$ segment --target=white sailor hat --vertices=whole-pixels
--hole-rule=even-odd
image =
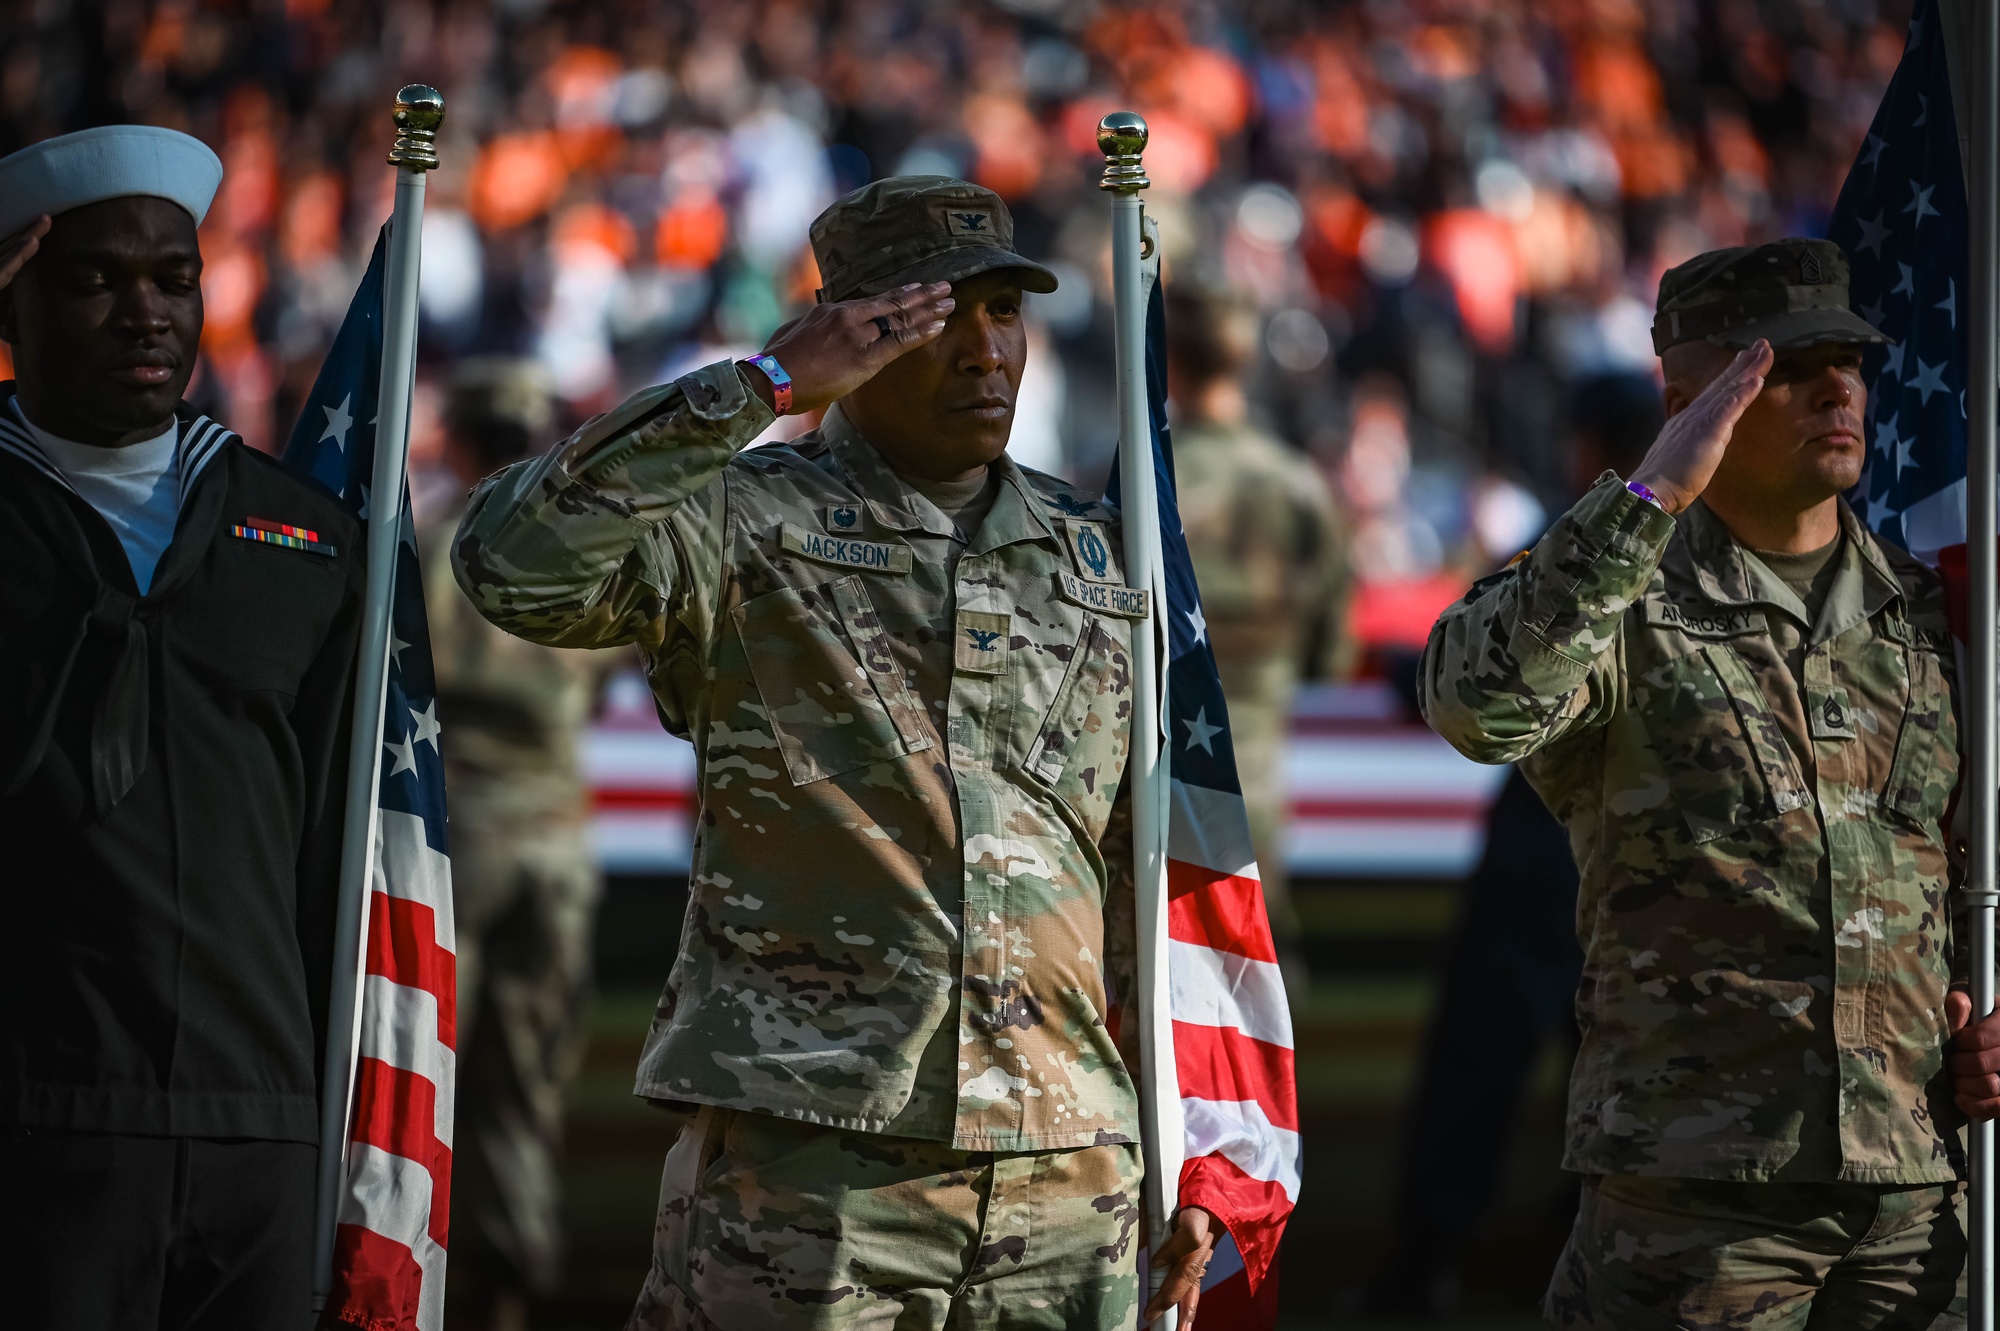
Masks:
[[[162,197],[183,207],[200,224],[220,184],[224,168],[215,153],[199,140],[172,129],[138,125],[113,125],[51,137],[0,159],[0,237],[11,235],[44,214],[55,215],[71,209],[114,198],[140,195]]]

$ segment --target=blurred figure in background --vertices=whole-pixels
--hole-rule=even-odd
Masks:
[[[1413,495],[1413,423],[1407,390],[1393,375],[1373,370],[1354,384],[1349,405],[1346,444],[1329,470],[1347,526],[1350,587],[1344,622],[1362,673],[1378,670],[1394,679],[1414,675],[1414,664],[1435,614],[1458,596],[1464,585],[1441,532]],[[1409,692],[1410,710],[1414,716],[1414,692]]]
[[[445,463],[459,480],[458,498],[419,528],[449,793],[453,882],[458,923],[459,1043],[450,1325],[464,1328],[526,1327],[530,1300],[558,1288],[563,1254],[559,1174],[563,1091],[583,1052],[591,987],[589,961],[600,879],[586,837],[587,798],[577,746],[610,653],[557,652],[504,634],[478,615],[453,583],[448,548],[470,486],[552,436],[556,420],[547,373],[533,361],[483,356],[460,362],[452,375],[445,415]]]
[[[1577,939],[1578,874],[1565,830],[1515,767],[1488,813],[1482,862],[1467,880],[1406,1106],[1395,1192],[1398,1219],[1392,1253],[1362,1297],[1361,1313],[1379,1317],[1442,1319],[1457,1311],[1459,1286],[1457,1268],[1496,1196],[1533,1076],[1554,1039],[1573,1054],[1578,1038],[1574,1007],[1583,958]],[[1660,390],[1651,375],[1611,374],[1589,380],[1577,390],[1572,405],[1571,475],[1576,494],[1583,495],[1606,469],[1629,475],[1664,424]],[[1574,1175],[1550,1212],[1565,1224],[1575,1208]],[[1470,1106],[1462,1091],[1478,1088]]]
[[[1249,299],[1224,288],[1184,282],[1170,288],[1168,330],[1171,389],[1177,413],[1172,430],[1178,498],[1210,640],[1220,670],[1267,908],[1281,957],[1298,993],[1308,981],[1298,950],[1301,925],[1286,882],[1283,849],[1287,802],[1283,769],[1284,739],[1299,679],[1328,677],[1345,664],[1346,541],[1327,486],[1309,460],[1252,423],[1243,381],[1258,346],[1259,315]]]

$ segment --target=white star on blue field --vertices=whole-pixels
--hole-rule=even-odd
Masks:
[[[379,807],[421,818],[427,845],[442,853],[447,850],[446,810],[434,676],[410,508],[405,494],[397,551],[382,743],[384,754],[377,794]],[[376,250],[298,420],[285,452],[285,462],[304,472],[366,519],[376,440],[384,257],[379,238]]]
[[[1967,286],[1967,211],[1943,37],[1935,0],[1918,0],[1905,51],[1838,200],[1828,233],[1850,255],[1850,304],[1896,343],[1870,349],[1863,366],[1871,397],[1867,422],[1870,445],[1866,470],[1850,499],[1877,534],[1924,554],[1963,538],[1961,509],[1954,502],[1967,465],[1963,395],[1967,354],[1959,291]]]

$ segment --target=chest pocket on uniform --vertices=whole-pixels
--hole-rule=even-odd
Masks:
[[[828,584],[804,589],[785,588],[748,600],[733,611],[738,631],[770,725],[794,785],[802,785],[932,747],[919,705],[890,649],[889,639],[859,577],[850,575]]]
[[[1101,618],[1088,615],[1062,685],[1027,753],[1026,770],[1051,785],[1092,828],[1101,832],[1122,774],[1129,736],[1131,677],[1130,657]]]
[[[1780,726],[1744,660],[1726,644],[1707,643],[1675,664],[1677,692],[1661,747],[1675,802],[1696,845],[1712,841],[1803,807],[1810,799],[1797,763]]]
[[[1889,812],[1936,836],[1955,782],[1953,764],[1942,760],[1957,751],[1957,728],[1938,655],[1921,644],[1907,646],[1905,653],[1910,689],[1883,801]]]

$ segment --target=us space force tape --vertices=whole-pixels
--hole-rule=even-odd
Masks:
[[[1127,619],[1146,619],[1149,615],[1149,595],[1148,591],[1111,584],[1086,581],[1066,571],[1057,571],[1058,592],[1064,600],[1097,612]]]

